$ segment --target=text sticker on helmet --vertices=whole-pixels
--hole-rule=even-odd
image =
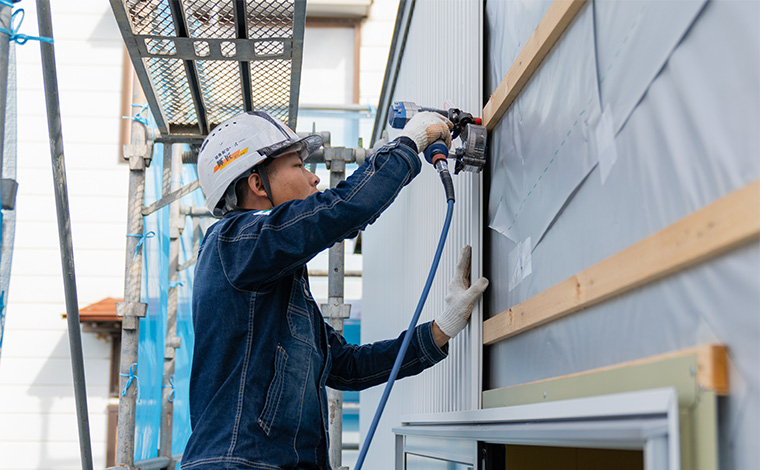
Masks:
[[[247,153],[249,147],[246,147],[220,159],[217,159],[217,163],[212,171],[215,173],[219,170],[223,168],[236,159],[241,156]]]

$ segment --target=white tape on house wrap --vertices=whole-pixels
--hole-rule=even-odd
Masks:
[[[490,221],[488,227],[493,230],[505,236],[519,245],[519,243],[516,239],[515,234],[511,232],[512,225],[510,222],[510,218],[508,214],[508,208],[503,195],[496,209],[490,218]]]
[[[617,150],[615,142],[615,137],[614,126],[612,118],[612,112],[609,105],[606,105],[600,119],[595,131],[595,138],[597,150],[597,154],[602,184],[604,184],[618,158]]]
[[[532,268],[531,253],[532,247],[531,238],[529,237],[522,242],[517,244],[515,248],[508,254],[509,278],[509,291],[511,291],[521,283],[526,277],[532,273]]]

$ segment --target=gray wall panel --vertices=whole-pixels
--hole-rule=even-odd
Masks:
[[[505,264],[515,244],[494,230],[488,230],[487,273],[492,282],[486,309],[490,316],[521,302],[760,177],[760,33],[757,20],[760,15],[758,2],[712,1],[706,5],[672,51],[663,69],[647,83],[638,73],[651,73],[651,68],[637,68],[635,62],[624,62],[626,81],[644,80],[630,116],[614,139],[614,147],[595,156],[604,159],[613,151],[617,156],[603,184],[600,168],[595,168],[564,207],[531,255],[532,272],[513,291],[508,291],[510,273]],[[731,363],[731,395],[720,402],[721,469],[753,468],[760,459],[760,453],[755,446],[760,439],[760,290],[760,245],[756,243],[627,294],[496,344],[485,351],[488,367],[485,388],[503,387],[613,364],[713,341],[728,344]],[[503,164],[514,146],[492,147],[491,165],[509,173],[516,170]],[[614,40],[602,28],[595,31],[597,52]],[[612,85],[601,89],[602,106],[621,97]],[[495,172],[490,192],[502,190],[510,183]],[[492,139],[498,143],[506,129],[499,126]],[[578,72],[570,68],[556,73],[560,77]],[[548,120],[545,126],[564,126],[564,122]],[[686,2],[684,9],[696,10],[695,4]],[[525,132],[517,126],[511,126],[510,132]],[[645,48],[640,53],[662,54]],[[683,2],[669,2],[670,9]]]
[[[387,211],[364,234],[362,341],[366,342],[395,337],[408,326],[427,276],[445,216],[446,204],[442,186],[436,173],[430,165],[423,163],[423,171],[400,195]],[[446,102],[479,116],[482,109],[482,2],[470,0],[417,0],[393,100],[414,101],[423,106],[443,108]],[[388,469],[394,449],[392,427],[400,425],[400,415],[472,409],[479,407],[480,363],[480,329],[468,327],[451,342],[449,358],[416,377],[401,380],[395,385],[366,461],[365,469]],[[461,246],[473,244],[473,276],[481,274],[481,175],[468,174],[454,176],[457,200],[452,224],[438,273],[419,322],[430,321],[443,307],[443,301]],[[384,387],[376,387],[361,393],[360,430],[363,441]],[[477,307],[473,314],[473,324],[480,325],[480,311]],[[389,128],[391,139],[399,132]]]

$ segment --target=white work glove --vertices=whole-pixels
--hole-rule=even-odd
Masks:
[[[472,247],[467,244],[461,251],[454,276],[449,285],[449,291],[445,298],[443,311],[434,321],[443,333],[450,338],[454,337],[466,326],[475,303],[481,296],[488,286],[489,282],[486,278],[482,277],[476,281],[470,286],[471,256]]]
[[[437,113],[431,112],[420,112],[413,116],[398,136],[405,136],[414,141],[417,147],[418,153],[424,152],[427,147],[433,143],[439,140],[443,141],[449,148],[451,144],[451,130],[454,126],[448,119]]]

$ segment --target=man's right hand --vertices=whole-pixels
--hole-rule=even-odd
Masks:
[[[423,153],[428,146],[437,141],[443,141],[449,148],[451,144],[451,136],[450,132],[453,125],[448,119],[437,113],[431,112],[420,112],[412,117],[398,136],[405,136],[413,140],[416,144],[418,153]]]

